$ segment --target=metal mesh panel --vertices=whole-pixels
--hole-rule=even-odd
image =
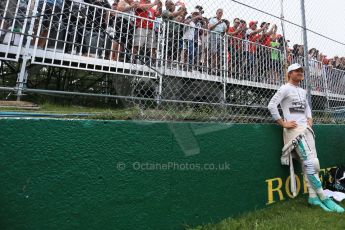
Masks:
[[[158,62],[156,56],[148,50],[152,48],[157,54],[157,45],[160,41],[160,25],[152,20],[145,19],[107,8],[102,4],[98,5],[76,2],[64,2],[60,4],[51,4],[48,2],[40,1],[37,14],[42,16],[36,18],[34,25],[34,38],[32,42],[32,63],[43,64],[60,67],[64,67],[110,73],[117,73],[126,75],[156,78],[156,71],[151,68],[157,68]],[[158,26],[149,34],[134,25],[143,23],[150,24],[155,24]]]

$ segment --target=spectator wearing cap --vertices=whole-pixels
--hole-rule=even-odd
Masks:
[[[211,30],[210,34],[211,50],[210,48],[211,56],[211,62],[212,66],[214,69],[221,66],[220,65],[221,55],[223,50],[222,46],[223,42],[222,40],[224,32],[225,33],[226,33],[227,27],[225,20],[222,19],[223,13],[223,9],[218,9],[216,12],[216,17],[214,17],[209,20],[208,29]]]
[[[255,71],[254,71],[256,59],[257,47],[257,43],[261,36],[259,34],[266,28],[262,28],[258,29],[257,27],[258,21],[250,21],[248,30],[246,32],[246,39],[247,45],[246,43],[247,65],[247,69],[246,67],[247,73],[245,74],[249,77],[250,77],[257,72]]]
[[[160,17],[162,12],[162,4],[159,0],[155,0],[152,4],[150,0],[140,0],[140,4],[135,11],[135,15],[139,17],[136,18],[136,27],[133,48],[133,55],[138,55],[140,48],[143,48],[145,54],[150,51],[151,58],[156,59],[156,54],[157,42],[156,35],[154,29],[154,21],[156,17]],[[156,5],[157,9],[153,9]]]

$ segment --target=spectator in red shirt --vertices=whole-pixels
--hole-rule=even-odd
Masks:
[[[249,28],[246,33],[246,38],[247,38],[249,42],[248,51],[253,54],[255,54],[257,49],[257,45],[256,44],[261,36],[258,34],[260,33],[265,29],[267,28],[265,27],[258,29],[257,28],[257,21],[251,21],[249,24]]]
[[[254,68],[256,60],[255,61],[256,57],[257,45],[258,40],[261,36],[260,37],[259,33],[262,32],[265,28],[266,27],[258,29],[257,28],[258,21],[250,21],[249,24],[249,28],[246,32],[246,41],[245,50],[247,62],[247,76],[250,77],[254,74]]]
[[[265,29],[261,32],[261,36],[259,40],[260,44],[264,46],[270,47],[271,36],[272,34],[276,34],[277,30],[277,26],[275,24],[270,28],[272,29],[268,30],[270,23],[263,22],[260,27]]]
[[[156,54],[157,42],[156,35],[154,29],[154,21],[156,17],[160,17],[162,12],[162,4],[160,0],[155,0],[154,3],[151,3],[151,0],[140,0],[140,4],[135,11],[136,16],[141,17],[136,19],[136,28],[134,40],[134,44],[133,53],[134,57],[139,54],[139,49],[142,48],[147,50],[144,50],[145,54],[150,50],[151,58],[156,58]],[[158,6],[156,10],[152,7]]]
[[[241,48],[239,47],[240,39],[243,39],[245,35],[244,35],[243,31],[244,31],[247,29],[244,21],[239,19],[240,18],[235,18],[233,22],[234,25],[231,27],[229,27],[227,34],[231,36],[230,37],[229,42],[230,40],[230,45],[234,47],[236,46],[236,48]]]
[[[242,61],[243,40],[245,36],[245,31],[247,30],[246,25],[244,20],[240,20],[239,18],[235,18],[233,21],[233,27],[229,27],[227,34],[229,35],[229,49],[231,65],[229,67],[236,71],[235,72],[240,72],[238,71],[237,70],[241,67],[239,66]]]
[[[260,35],[260,37],[258,41],[260,45],[258,49],[259,49],[259,64],[260,62],[259,69],[259,74],[262,76],[268,76],[269,70],[272,65],[270,62],[271,53],[271,49],[266,47],[271,47],[271,35],[275,33],[276,33],[277,28],[276,24],[272,25],[271,29],[269,30],[270,23],[264,22],[262,22],[260,26],[263,30]]]

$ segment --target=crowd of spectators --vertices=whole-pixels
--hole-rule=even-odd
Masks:
[[[289,41],[277,32],[277,25],[266,22],[236,18],[230,21],[223,18],[223,9],[216,10],[215,15],[206,15],[202,6],[198,5],[190,13],[182,2],[169,0],[164,1],[158,0],[113,0],[111,5],[107,0],[39,0],[38,15],[35,24],[32,45],[37,44],[37,48],[48,48],[53,47],[64,52],[78,54],[90,57],[101,57],[111,60],[136,63],[141,62],[151,65],[156,63],[159,58],[164,60],[171,66],[175,64],[183,65],[185,70],[193,70],[206,71],[213,74],[219,74],[227,66],[230,73],[235,74],[242,73],[244,77],[254,75],[262,76],[270,75],[275,82],[282,75],[283,67],[303,56],[303,45],[294,44],[290,49]],[[15,30],[9,26],[15,26],[11,17],[15,16],[17,1],[10,0],[5,13],[6,1],[0,1],[1,28],[0,43],[12,42],[6,36],[5,30]],[[329,58],[313,47],[309,52],[310,65],[345,70],[345,57],[337,57]],[[18,0],[23,10],[28,0]],[[159,44],[163,44],[160,57],[158,57],[157,48]],[[15,21],[20,22],[21,18]]]

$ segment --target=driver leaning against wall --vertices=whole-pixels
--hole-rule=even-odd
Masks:
[[[299,157],[301,161],[307,184],[309,196],[308,200],[308,204],[320,206],[324,211],[344,212],[343,208],[337,204],[331,199],[325,195],[318,175],[320,168],[315,146],[314,135],[312,128],[312,117],[311,110],[309,106],[305,90],[300,87],[300,83],[304,78],[304,68],[296,63],[288,66],[287,77],[287,83],[280,87],[269,103],[268,108],[274,119],[280,125],[284,128],[283,134],[285,146],[291,144]],[[280,103],[284,116],[284,121],[281,117],[277,108]]]

